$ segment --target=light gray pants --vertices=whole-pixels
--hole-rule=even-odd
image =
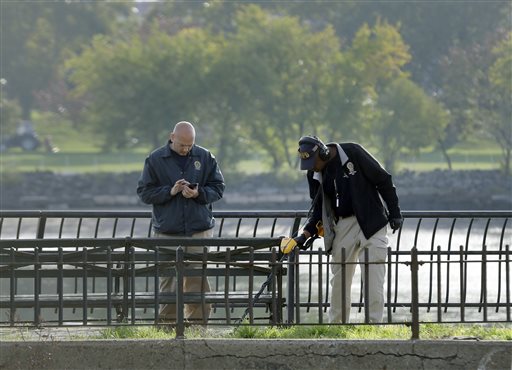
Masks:
[[[387,226],[381,229],[369,239],[366,239],[354,215],[346,218],[340,219],[334,228],[336,235],[333,243],[331,265],[332,276],[330,281],[332,289],[331,305],[329,312],[329,319],[331,323],[342,322],[342,288],[343,280],[341,262],[341,250],[345,249],[345,262],[350,263],[346,265],[346,271],[345,288],[347,293],[346,300],[346,323],[350,320],[351,297],[351,287],[357,261],[364,264],[364,249],[368,247],[369,257],[369,262],[379,262],[369,265],[369,282],[363,281],[363,285],[368,283],[369,293],[369,302],[364,303],[369,305],[369,322],[381,322],[383,317],[385,266],[388,245]],[[364,281],[364,265],[360,265],[362,277]]]
[[[210,316],[211,308],[211,304],[185,304],[184,309],[184,315],[185,319],[195,323],[206,325]],[[183,282],[183,288],[184,292],[210,292],[211,290],[208,278],[203,280],[201,276],[195,277],[184,277]],[[176,304],[161,304],[159,308],[159,316],[161,321],[172,323],[176,321]],[[176,280],[175,276],[169,276],[160,278],[159,287],[160,292],[176,292]],[[193,234],[191,238],[206,238],[213,237],[214,230],[211,229]],[[203,247],[184,247],[184,253],[194,253],[199,254],[203,253]],[[159,238],[165,238],[170,236],[164,234],[154,231],[152,236]],[[191,265],[188,267],[196,268],[200,268],[200,265]]]

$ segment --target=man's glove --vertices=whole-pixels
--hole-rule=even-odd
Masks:
[[[301,249],[304,245],[307,239],[305,235],[303,234],[302,234],[294,238],[289,238],[289,237],[281,239],[280,249],[283,254],[288,254],[293,251],[296,246],[300,247]]]
[[[319,220],[316,225],[317,231],[316,237],[323,237],[324,235],[324,231],[323,224],[321,220]]]
[[[401,218],[390,218],[389,221],[390,226],[394,233],[399,229],[400,229],[403,223],[403,218],[399,217]]]

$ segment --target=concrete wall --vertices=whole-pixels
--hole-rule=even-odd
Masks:
[[[0,369],[206,369],[210,370],[231,369],[277,369],[281,370],[322,369],[465,369],[485,370],[498,369],[512,369],[512,342],[468,341],[460,340],[438,341],[396,341],[292,340],[262,340],[189,339],[181,340],[54,341],[34,342],[0,342]]]

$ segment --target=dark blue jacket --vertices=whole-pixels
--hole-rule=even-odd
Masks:
[[[153,205],[152,218],[152,223],[155,230],[159,232],[185,236],[189,236],[194,233],[214,228],[214,219],[212,215],[212,203],[222,198],[225,187],[223,176],[213,154],[203,147],[194,145],[188,155],[184,169],[179,166],[176,160],[177,153],[171,151],[169,143],[155,150],[146,158],[143,170],[138,182],[137,193],[142,202]],[[183,178],[191,183],[198,183],[199,197],[187,199],[180,193],[171,197],[170,192],[176,181]]]
[[[368,239],[387,224],[389,218],[401,218],[401,212],[395,186],[392,181],[392,177],[369,152],[360,145],[355,143],[339,143],[342,148],[348,156],[348,162],[342,167],[338,156],[329,161],[323,171],[324,183],[335,180],[338,190],[342,188],[340,181],[342,177],[348,178],[352,200],[352,208],[365,237]],[[307,175],[311,198],[315,201],[313,213],[305,227],[312,235],[316,233],[316,223],[322,219],[322,197],[316,197],[320,183],[313,179],[313,171],[308,171]],[[342,171],[337,171],[338,167]]]

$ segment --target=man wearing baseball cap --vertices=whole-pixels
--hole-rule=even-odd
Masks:
[[[325,145],[317,136],[304,136],[299,141],[300,169],[306,170],[313,210],[301,234],[292,240],[291,245],[303,246],[309,238],[317,235],[319,222],[323,227],[325,250],[332,254],[331,265],[332,277],[331,281],[332,291],[331,305],[329,313],[330,322],[349,322],[351,302],[351,285],[357,262],[364,263],[364,251],[368,250],[368,282],[369,294],[364,303],[369,306],[369,322],[381,322],[383,317],[385,265],[388,245],[387,228],[388,222],[393,232],[400,228],[403,222],[396,190],[391,176],[369,152],[357,143],[332,143]],[[345,275],[346,306],[342,308],[342,253],[344,249]],[[361,265],[363,278],[365,265]],[[284,248],[288,253],[292,248]]]

